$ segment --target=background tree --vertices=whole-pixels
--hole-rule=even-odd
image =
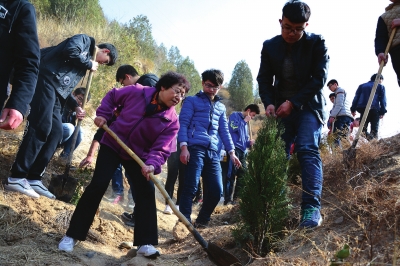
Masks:
[[[50,17],[57,20],[62,21],[68,20],[73,20],[80,23],[86,23],[90,25],[106,25],[106,20],[105,18],[98,0],[84,0],[86,1],[78,0],[31,0],[32,4],[34,5],[38,15],[38,17]]]
[[[231,79],[229,83],[228,89],[230,94],[231,101],[233,109],[237,110],[241,110],[254,101],[253,90],[253,80],[250,68],[244,60],[238,62],[235,67],[233,71]]]
[[[142,59],[146,59],[149,61],[155,61],[156,55],[157,45],[152,35],[152,26],[147,16],[143,15],[139,15],[130,20],[126,27],[129,33],[134,35],[139,49],[139,55]]]
[[[236,240],[243,245],[251,248],[250,252],[264,257],[273,247],[273,245],[280,236],[286,220],[288,216],[289,204],[287,182],[287,173],[288,162],[284,148],[285,145],[280,136],[283,132],[283,128],[275,118],[264,118],[262,127],[258,132],[257,139],[253,147],[248,156],[248,170],[245,174],[240,194],[241,198],[239,211],[240,219],[239,225],[234,229],[233,233]]]
[[[191,85],[191,89],[188,94],[189,95],[194,95],[199,92],[202,88],[201,83],[201,78],[199,73],[196,69],[192,60],[188,57],[186,57],[186,58],[179,62],[179,63],[176,70],[177,72],[182,74],[187,78]]]

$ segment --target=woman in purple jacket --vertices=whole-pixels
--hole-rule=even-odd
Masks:
[[[135,215],[136,223],[134,233],[134,245],[139,247],[137,253],[153,259],[161,254],[152,246],[158,244],[157,220],[154,185],[150,178],[150,173],[159,174],[162,166],[171,153],[171,145],[179,129],[178,118],[174,107],[179,104],[191,86],[183,75],[173,72],[168,72],[160,78],[155,87],[144,87],[139,84],[111,90],[103,99],[96,113],[95,124],[100,128],[110,119],[115,107],[124,106],[117,120],[110,125],[110,129],[116,133],[122,141],[138,155],[144,161],[145,166],[141,167],[133,160],[109,134],[105,133],[102,139],[93,177],[79,201],[71,220],[69,228],[59,244],[59,249],[70,253],[78,240],[84,241],[91,225],[100,202],[118,165],[122,163],[134,187],[136,196]]]

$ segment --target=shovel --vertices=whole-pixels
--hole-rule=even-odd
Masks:
[[[73,153],[80,128],[82,120],[78,120],[78,122],[73,133],[71,147],[71,151],[68,157],[66,167],[63,175],[52,175],[52,177],[48,188],[50,192],[54,194],[58,200],[66,202],[70,202],[75,192],[76,188],[78,184],[78,179],[70,176],[69,175]],[[89,93],[90,87],[94,72],[90,71],[88,78],[85,92],[84,97],[81,108],[84,109],[85,104]],[[92,56],[92,60],[96,60],[95,59],[97,52],[98,47],[95,47]]]
[[[238,258],[211,242],[207,243],[193,226],[186,218],[177,208],[169,196],[164,187],[156,177],[152,174],[150,174],[150,178],[165,198],[175,214],[183,223],[196,239],[204,249],[212,260],[219,266],[242,266],[242,264]],[[145,165],[143,161],[123,142],[121,140],[105,123],[102,127],[109,135],[111,135],[124,150],[141,166]]]
[[[360,124],[359,129],[351,146],[349,149],[343,151],[343,159],[344,163],[348,164],[348,163],[356,158],[356,146],[358,142],[359,138],[364,126],[373,100],[375,95],[382,71],[385,64],[384,60],[382,61],[381,61],[379,69],[373,85],[367,105]],[[398,28],[394,28],[392,31],[384,53],[385,57],[387,56],[395,34],[397,29]]]

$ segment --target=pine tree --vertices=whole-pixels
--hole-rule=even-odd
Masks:
[[[284,148],[284,143],[280,137],[283,132],[283,128],[275,118],[265,118],[262,128],[258,132],[258,137],[251,151],[248,156],[248,169],[244,177],[243,184],[241,191],[240,212],[240,222],[237,228],[234,229],[233,234],[236,239],[240,243],[252,247],[252,251],[259,255],[263,256],[269,252],[275,240],[279,236],[282,229],[288,216],[289,204],[287,182],[287,172],[288,162]]]
[[[242,61],[238,62],[233,70],[231,79],[229,83],[228,91],[229,91],[233,109],[237,110],[241,110],[245,108],[249,104],[254,102],[253,89],[253,80],[250,68],[243,59]]]

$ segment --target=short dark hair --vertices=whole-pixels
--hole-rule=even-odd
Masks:
[[[185,76],[176,72],[170,71],[162,75],[158,82],[156,83],[155,88],[159,91],[160,91],[162,86],[167,89],[171,88],[173,85],[178,84],[183,87],[185,88],[185,92],[187,93],[190,89],[190,85],[189,81],[185,78]]]
[[[336,94],[335,93],[331,93],[330,95],[329,93],[329,98],[334,97],[336,97]]]
[[[373,74],[371,77],[370,81],[375,81],[376,78],[378,74],[376,73],[377,74]],[[383,80],[384,79],[382,75],[380,75],[380,79]]]
[[[338,86],[339,85],[337,80],[333,79],[331,79],[327,84],[328,87],[330,84],[335,84],[335,82]]]
[[[219,86],[222,85],[222,84],[224,80],[224,75],[222,71],[215,69],[208,69],[201,74],[202,78],[203,83],[204,82],[208,80],[214,84]]]
[[[86,92],[86,88],[82,87],[80,87],[78,88],[73,91],[73,95],[75,96],[80,95],[84,95]],[[87,97],[87,101],[88,103],[91,98],[91,95],[90,90]]]
[[[125,79],[125,75],[127,74],[132,76],[133,77],[137,76],[138,74],[137,70],[132,66],[127,64],[126,65],[122,65],[117,69],[116,76],[116,82],[119,82],[120,79]]]
[[[109,55],[110,59],[109,63],[106,65],[110,66],[114,65],[117,60],[118,56],[118,53],[114,45],[113,45],[109,43],[103,43],[98,45],[98,48],[103,49],[108,49],[110,51],[108,55]]]
[[[284,6],[282,10],[282,18],[285,17],[290,21],[293,23],[301,23],[308,22],[309,18],[311,14],[311,11],[309,7],[306,3],[296,0],[289,0]]]
[[[256,104],[252,104],[248,105],[247,107],[245,107],[244,111],[247,111],[245,110],[250,109],[250,112],[255,112],[256,114],[260,114],[260,109],[258,105]]]

